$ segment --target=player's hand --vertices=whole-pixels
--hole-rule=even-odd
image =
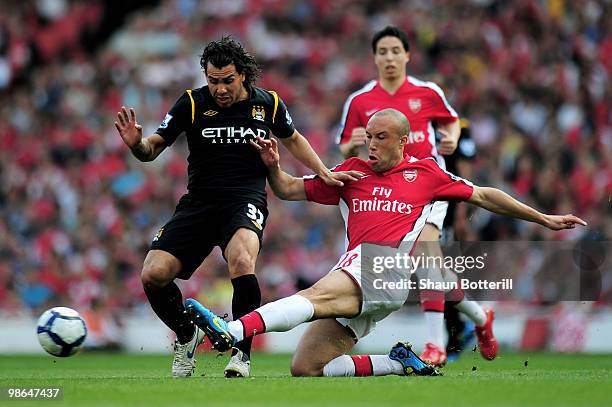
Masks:
[[[256,136],[255,140],[249,140],[250,144],[259,151],[261,159],[267,167],[276,167],[280,166],[280,155],[278,149],[278,143],[275,138],[265,139],[259,136]]]
[[[142,126],[137,123],[134,109],[130,107],[129,114],[125,106],[122,106],[121,111],[117,113],[118,121],[115,121],[115,126],[124,142],[129,148],[132,148],[141,142],[142,138]]]
[[[343,171],[333,172],[328,170],[325,174],[319,174],[319,176],[327,185],[337,187],[342,187],[347,182],[357,181],[362,178],[365,174],[359,171],[349,170],[351,171]]]
[[[350,142],[353,148],[355,148],[363,146],[366,144],[366,131],[364,127],[357,127],[352,130]]]
[[[456,149],[458,144],[458,140],[451,136],[447,130],[443,129],[438,129],[438,133],[442,135],[441,139],[438,146],[438,150],[441,154],[445,155],[449,155],[453,154]]]
[[[559,231],[557,230],[572,229],[577,225],[587,226],[587,222],[571,214],[567,215],[545,215],[545,219],[544,226],[545,226],[552,230]]]

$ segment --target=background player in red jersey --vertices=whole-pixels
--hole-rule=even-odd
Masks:
[[[373,242],[405,243],[410,246],[422,228],[435,199],[464,200],[496,213],[535,222],[554,230],[568,229],[587,224],[573,215],[557,216],[543,214],[497,189],[476,186],[443,170],[431,159],[418,159],[403,156],[404,147],[408,140],[409,123],[403,114],[393,109],[386,109],[375,114],[367,124],[368,161],[357,158],[347,160],[336,168],[354,175],[362,172],[362,177],[342,187],[327,186],[319,177],[296,178],[282,171],[276,140],[257,139],[256,146],[269,170],[268,180],[276,195],[284,200],[308,200],[324,204],[339,205],[347,226],[347,251],[329,273],[311,287],[296,294],[267,304],[230,323],[212,313],[196,300],[188,299],[185,304],[193,320],[207,335],[217,350],[226,351],[237,341],[266,332],[289,330],[304,322],[314,321],[303,336],[292,361],[291,374],[298,376],[364,376],[398,374],[436,375],[437,371],[426,365],[412,352],[409,345],[399,343],[393,347],[388,355],[347,355],[358,339],[368,334],[378,322],[402,306],[408,295],[408,289],[382,289],[383,297],[377,297],[368,288],[376,275],[366,264],[366,243]],[[366,203],[375,199],[366,211]],[[411,274],[405,269],[397,272]]]
[[[447,101],[441,89],[432,82],[425,82],[407,75],[406,66],[410,59],[409,44],[407,34],[398,28],[389,26],[375,33],[372,40],[372,48],[374,55],[374,61],[378,71],[378,79],[371,81],[362,88],[350,95],[344,106],[339,133],[337,139],[342,153],[345,158],[356,156],[365,150],[366,139],[365,126],[371,116],[382,108],[394,108],[402,112],[409,120],[411,130],[403,153],[420,159],[432,157],[445,169],[445,162],[441,154],[450,155],[455,151],[460,135],[460,125],[457,114]],[[447,358],[443,336],[445,295],[444,291],[422,290],[419,293],[427,327],[427,338],[422,358],[436,365],[444,365]],[[437,201],[419,238],[419,247],[415,249],[426,257],[439,257],[443,255],[439,242],[449,202]],[[456,306],[479,326],[484,325],[489,318],[493,319],[492,310],[484,310],[475,302],[466,300]],[[451,277],[447,271],[431,268],[424,268],[417,273],[417,278],[438,281]],[[481,343],[481,353],[487,358],[494,357],[489,350],[483,348]],[[437,146],[434,125],[441,137]]]

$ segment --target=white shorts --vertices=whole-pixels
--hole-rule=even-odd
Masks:
[[[337,318],[338,322],[352,330],[357,339],[364,337],[375,327],[376,323],[402,307],[408,297],[409,291],[408,283],[410,279],[410,270],[396,269],[386,271],[384,275],[375,273],[367,264],[372,264],[372,256],[384,256],[386,252],[390,255],[397,252],[396,248],[377,247],[376,250],[369,248],[373,245],[364,245],[368,249],[362,250],[362,245],[342,255],[339,261],[330,271],[341,270],[347,274],[360,288],[362,292],[361,312],[358,316],[351,318]],[[380,288],[383,281],[407,282],[405,286],[401,283],[398,288],[390,289]],[[366,264],[367,268],[362,268],[362,264]]]
[[[435,201],[432,207],[431,212],[426,221],[426,223],[430,223],[436,226],[440,232],[443,230],[443,226],[448,207],[448,201]]]

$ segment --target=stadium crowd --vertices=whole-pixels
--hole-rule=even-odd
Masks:
[[[226,2],[210,0],[166,0],[133,13],[109,39],[92,51],[83,34],[91,31],[111,2],[81,2],[65,0],[12,2],[0,10],[0,306],[3,312],[39,311],[51,305],[66,304],[107,313],[128,309],[137,312],[149,312],[138,274],[151,238],[167,219],[186,186],[186,146],[180,141],[154,162],[143,164],[131,157],[112,124],[121,105],[135,107],[146,135],[154,131],[175,99],[185,89],[204,85],[198,55],[207,41],[229,33],[242,42],[263,66],[260,87],[277,90],[287,105],[298,127],[329,166],[341,161],[334,139],[345,97],[376,75],[369,42],[372,33],[386,24],[396,24],[411,33],[410,75],[439,82],[456,111],[471,122],[470,131],[478,150],[473,179],[477,184],[497,186],[546,212],[573,213],[589,221],[589,228],[556,233],[535,226],[474,211],[470,216],[468,240],[610,240],[612,233],[610,198],[612,194],[612,6],[611,2],[547,0],[323,1],[246,0]],[[270,196],[270,216],[258,269],[265,302],[287,295],[317,280],[334,262],[343,245],[343,226],[335,208],[305,203],[287,203]],[[225,264],[217,251],[183,287],[185,296],[206,295],[207,303],[226,308],[232,294]],[[304,174],[304,169],[284,155],[283,165],[289,173]],[[516,267],[514,278],[530,284],[535,274]],[[612,283],[608,280],[599,299],[603,304],[612,301]],[[529,289],[523,300],[539,300]]]

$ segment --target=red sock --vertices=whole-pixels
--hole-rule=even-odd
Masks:
[[[373,367],[371,359],[369,355],[353,355],[351,357],[355,366],[355,376],[359,377],[368,376],[373,376]]]
[[[448,302],[449,306],[453,306],[460,302],[465,298],[465,294],[463,290],[460,288],[456,288],[446,293],[445,298],[446,302]]]
[[[424,312],[432,311],[439,312],[444,312],[444,298],[445,296],[443,291],[425,290],[421,290],[419,294],[420,295],[421,307]]]
[[[243,338],[251,337],[265,332],[265,324],[261,315],[257,311],[253,311],[249,313],[238,319],[243,325]]]

